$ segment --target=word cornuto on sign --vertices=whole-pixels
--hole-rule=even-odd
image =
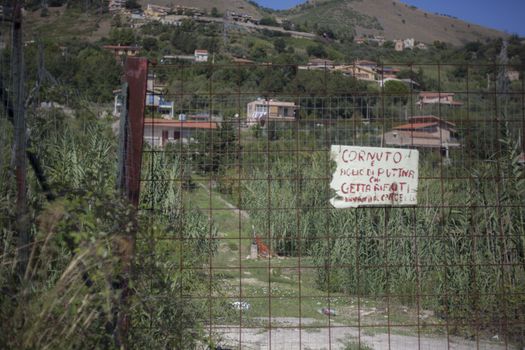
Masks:
[[[411,149],[404,149],[331,145],[331,156],[337,165],[330,187],[337,193],[330,201],[335,208],[353,208],[367,206],[413,206],[417,204],[419,151]]]

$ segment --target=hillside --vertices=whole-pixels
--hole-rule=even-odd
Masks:
[[[281,13],[294,23],[311,28],[315,26],[329,28],[340,34],[349,34],[357,36],[368,35],[384,35],[387,40],[412,38],[425,43],[431,43],[435,41],[440,41],[450,43],[454,45],[460,45],[467,42],[505,36],[503,32],[468,23],[455,18],[425,12],[413,6],[407,5],[398,1],[386,0],[312,0],[307,3]]]
[[[245,0],[140,0],[139,2],[145,8],[148,3],[165,6],[177,6],[192,7],[204,9],[209,13],[215,6],[221,14],[227,11],[232,11],[247,14],[255,18],[259,18],[263,17],[263,13],[264,11],[253,4]]]

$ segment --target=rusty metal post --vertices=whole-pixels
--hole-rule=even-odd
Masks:
[[[127,99],[122,102],[126,105],[123,109],[128,112],[123,114],[124,121],[120,136],[122,156],[122,166],[119,165],[119,181],[118,185],[123,195],[136,210],[139,204],[141,167],[142,159],[144,118],[146,99],[148,68],[148,62],[146,58],[129,57],[125,65],[125,78],[127,89],[125,93]],[[120,248],[123,270],[121,281],[122,290],[115,337],[116,345],[122,349],[130,349],[128,333],[130,326],[129,301],[132,291],[130,283],[135,246],[136,219],[133,213],[132,218],[134,228],[126,236]]]
[[[128,97],[127,102],[128,120],[125,141],[124,175],[123,178],[125,189],[125,195],[133,206],[138,207],[139,201],[141,164],[142,160],[144,118],[146,98],[148,67],[148,62],[146,58],[129,57],[126,62],[125,67],[125,78],[128,85]]]
[[[16,214],[18,241],[18,271],[20,278],[23,278],[29,258],[29,246],[30,242],[29,231],[29,213],[27,201],[27,161],[26,157],[27,143],[26,129],[25,106],[25,96],[23,59],[22,36],[22,25],[21,4],[15,1],[14,6],[12,33],[12,67],[13,89],[13,103],[15,151],[15,172],[17,188]]]

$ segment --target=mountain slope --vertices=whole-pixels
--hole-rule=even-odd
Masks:
[[[467,42],[492,38],[503,37],[508,35],[500,31],[465,22],[455,18],[429,13],[397,1],[387,0],[311,0],[282,14],[293,22],[302,25],[306,22],[311,28],[314,24],[324,27],[328,27],[340,34],[351,34],[356,36],[369,35],[384,35],[387,40],[413,38],[420,42],[430,43],[437,41],[441,41],[457,45],[463,44]]]
[[[217,8],[220,13],[224,13],[227,11],[233,11],[239,13],[247,14],[252,16],[255,18],[259,18],[263,17],[263,10],[246,0],[142,0],[138,1],[143,5],[144,9],[148,3],[165,6],[178,6],[191,7],[203,9],[210,13],[213,8]]]

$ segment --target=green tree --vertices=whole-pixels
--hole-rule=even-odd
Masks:
[[[250,55],[254,60],[259,61],[263,61],[267,58],[267,54],[265,49],[263,47],[259,46],[253,46],[251,50]]]
[[[147,51],[154,51],[158,50],[159,46],[158,45],[158,40],[154,37],[144,37],[142,41],[142,48]]]
[[[271,26],[279,26],[278,22],[277,21],[274,17],[263,17],[259,22],[260,25]]]
[[[113,29],[110,31],[109,38],[110,43],[114,44],[127,45],[131,45],[136,43],[136,40],[134,32],[132,29],[124,28],[122,29]]]
[[[279,38],[274,41],[274,48],[277,53],[283,53],[286,49],[286,43],[284,39],[280,38]]]
[[[80,51],[75,58],[77,69],[73,78],[73,82],[77,89],[81,91],[93,101],[98,102],[107,102],[113,99],[112,90],[120,84],[121,69],[112,55],[108,52],[93,48],[88,47]]]
[[[193,33],[191,28],[186,29],[183,23],[183,26],[177,28],[173,33],[171,38],[171,42],[174,47],[181,52],[188,54],[192,54],[197,47],[197,42],[195,37],[195,33]]]
[[[219,129],[213,130],[207,130],[196,133],[194,138],[198,141],[191,146],[193,158],[193,164],[195,164],[197,169],[203,173],[222,173],[234,164],[237,157],[239,144],[237,138],[237,134],[234,127],[236,120],[231,117],[225,117]]]
[[[214,17],[221,17],[221,15],[216,7],[213,7],[211,11],[211,16]]]
[[[410,91],[406,84],[402,82],[393,80],[389,80],[385,84],[384,90],[385,94],[392,96],[395,102],[400,102],[405,103],[407,102]]]
[[[314,56],[320,58],[325,58],[328,56],[324,46],[320,44],[316,44],[318,45],[312,45],[308,46],[306,50],[308,55],[310,56]]]

